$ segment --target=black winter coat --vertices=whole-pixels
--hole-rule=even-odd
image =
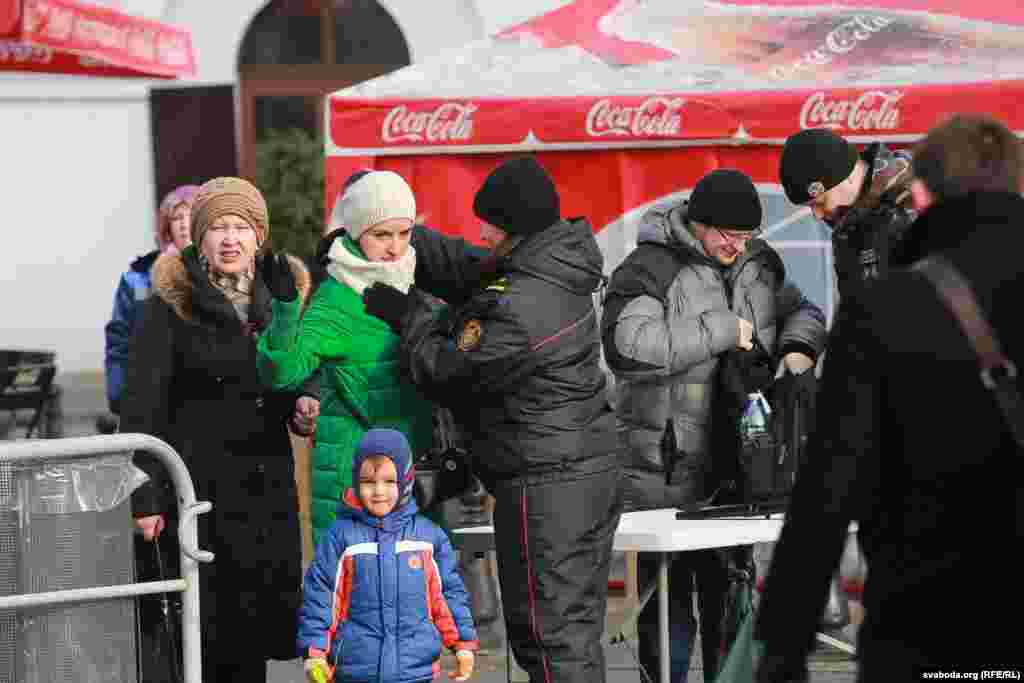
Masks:
[[[978,361],[956,321],[929,282],[913,271],[898,269],[879,281],[877,287],[844,299],[830,348],[819,401],[818,420],[774,556],[756,632],[767,645],[761,681],[784,681],[783,671],[802,668],[851,519],[860,521],[859,538],[870,568],[864,594],[866,618],[859,637],[861,680],[919,680],[915,667],[1000,668],[1018,653],[1015,628],[998,625],[1002,615],[1018,615],[1020,600],[1003,558],[1021,541],[1021,454],[1011,438],[993,396],[980,382]],[[923,214],[911,229],[904,264],[940,252],[965,276],[1010,359],[1024,368],[1024,329],[1019,320],[1024,290],[1024,198],[1011,194],[979,193],[938,203]],[[1017,388],[1024,391],[1024,375]]]
[[[496,264],[493,281],[440,319],[426,305],[411,312],[403,336],[404,356],[413,381],[434,400],[452,408],[458,422],[472,435],[472,449],[478,474],[491,491],[495,481],[550,471],[592,471],[606,461],[609,468],[617,467],[614,417],[605,399],[605,378],[599,366],[600,338],[592,295],[601,283],[603,258],[587,221],[563,221],[525,239]]]
[[[268,391],[258,382],[254,331],[269,322],[270,295],[262,281],[255,279],[249,324],[243,326],[230,302],[209,282],[191,247],[179,255],[162,255],[152,270],[154,295],[141,306],[139,327],[134,335],[122,411],[121,431],[151,434],[163,439],[177,450],[192,476],[198,500],[213,502],[213,511],[199,517],[199,547],[216,553],[214,563],[200,566],[204,661],[213,658],[293,658],[301,580],[301,552],[294,464],[286,423],[294,408],[296,393]],[[158,513],[173,516],[164,535],[174,536],[176,507],[162,467],[141,454],[135,460],[153,479],[132,497],[135,517]],[[308,271],[295,259],[290,260],[302,295],[309,289]]]

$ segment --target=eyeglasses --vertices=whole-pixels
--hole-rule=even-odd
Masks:
[[[744,245],[751,240],[760,237],[762,230],[758,229],[751,231],[728,231],[718,228],[712,228],[726,241],[733,244]]]

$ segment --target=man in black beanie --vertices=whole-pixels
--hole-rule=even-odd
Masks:
[[[613,273],[605,298],[601,327],[605,359],[615,378],[619,440],[627,456],[624,490],[626,510],[669,508],[692,504],[718,492],[738,491],[739,415],[749,392],[766,389],[780,361],[788,374],[808,373],[825,342],[824,316],[786,277],[780,256],[757,235],[762,222],[761,202],[752,181],[739,171],[722,169],[709,173],[695,185],[689,201],[646,214],[638,230],[638,246]],[[677,554],[670,569],[670,681],[685,683],[696,626],[692,608],[694,582],[697,588],[705,680],[715,678],[723,635],[721,624],[728,582],[723,554],[713,550]],[[650,600],[638,620],[640,660],[651,681],[660,680],[657,600]],[[754,353],[754,339],[759,340],[759,353],[770,354],[768,377],[750,378],[738,394],[725,390],[724,377],[732,359]],[[642,585],[655,579],[658,562],[654,553],[640,553],[637,576]],[[737,502],[730,493],[714,502]]]
[[[819,419],[806,448],[807,462],[794,491],[761,602],[754,635],[764,645],[756,679],[760,683],[789,683],[808,680],[806,665],[830,576],[836,569],[853,521],[869,567],[863,594],[865,615],[857,641],[858,683],[921,681],[949,675],[935,672],[1015,669],[1019,678],[1020,664],[1001,667],[994,662],[1016,660],[1019,632],[993,616],[993,606],[1006,604],[1005,582],[994,580],[990,549],[1021,535],[1020,447],[1014,437],[1014,420],[1000,409],[999,388],[980,379],[976,335],[1002,341],[993,370],[1006,379],[1005,361],[1024,368],[1024,341],[1018,319],[1024,283],[1022,263],[1024,210],[1024,144],[1005,124],[986,116],[956,115],[933,128],[914,149],[913,201],[921,214],[909,230],[902,258],[881,282],[849,295],[840,309],[822,379]],[[950,528],[969,529],[969,533],[947,534]]]
[[[912,175],[910,155],[901,151],[893,152],[880,143],[870,144],[861,155],[853,145],[826,128],[803,130],[787,139],[780,161],[780,181],[787,197],[792,203],[809,207],[815,216],[831,227],[838,290],[841,296],[850,292],[850,288],[874,281],[887,271],[890,260],[899,256],[907,229],[916,217],[910,195]]]
[[[526,156],[503,163],[488,176],[473,200],[474,213],[482,220],[481,238],[494,252],[493,276],[442,319],[417,301],[370,288],[365,308],[402,331],[403,360],[414,382],[432,399],[450,407],[471,436],[475,472],[495,499],[494,524],[502,599],[508,637],[518,662],[529,674],[532,683],[604,683],[605,667],[602,645],[612,544],[619,519],[620,460],[614,434],[615,422],[605,396],[605,377],[599,365],[600,337],[592,295],[602,283],[603,258],[587,220],[561,218],[558,194],[552,180],[535,159]]]

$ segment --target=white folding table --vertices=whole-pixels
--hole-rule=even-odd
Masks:
[[[657,585],[659,598],[660,660],[660,683],[670,683],[669,632],[669,574],[670,554],[674,552],[726,547],[776,541],[783,526],[782,514],[768,517],[747,517],[677,520],[675,508],[623,513],[614,540],[614,550],[619,551],[658,552],[660,557]],[[467,552],[485,552],[494,549],[492,525],[452,529],[452,541],[457,549]]]

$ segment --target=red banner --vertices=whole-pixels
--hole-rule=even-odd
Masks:
[[[514,99],[472,98],[453,100],[338,100],[332,105],[331,134],[335,144],[349,148],[387,148],[493,146],[568,143],[611,142],[728,138],[737,131],[738,121],[728,110],[711,98],[676,95],[653,95],[649,97],[576,97],[521,100]]]
[[[18,15],[18,2],[0,2],[0,28],[6,23],[9,29],[0,33],[13,40],[0,42],[0,70],[11,70],[58,73],[77,73],[107,76],[127,76],[174,77],[195,75],[195,64],[189,33],[180,28],[71,0],[24,0]]]
[[[845,136],[918,136],[925,132],[952,111],[950,98],[955,96],[951,86],[930,86],[843,88],[689,95],[685,93],[639,97],[570,97],[527,99],[468,98],[453,100],[332,100],[331,140],[336,149],[362,150],[382,154],[409,153],[418,149],[496,151],[502,148],[538,149],[557,146],[617,147],[656,142],[715,140],[777,141],[805,128],[828,127]],[[964,113],[986,113],[999,118],[1016,130],[1024,129],[1024,114],[1018,104],[1024,100],[1024,80],[956,85],[956,90],[971,96],[958,99],[955,110]]]

